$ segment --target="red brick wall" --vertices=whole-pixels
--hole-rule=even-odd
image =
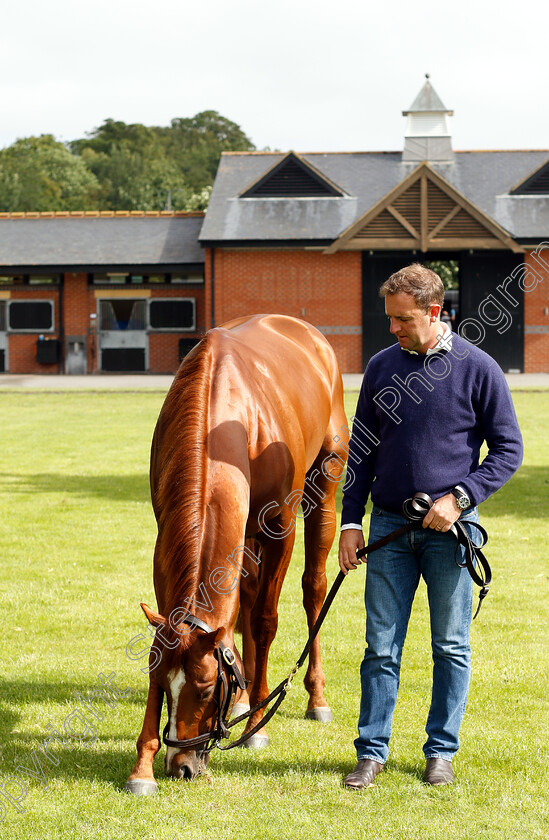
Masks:
[[[16,374],[59,374],[59,364],[48,365],[40,364],[36,361],[36,343],[40,333],[9,333],[9,372]],[[57,286],[46,288],[27,287],[20,289],[13,289],[10,294],[10,300],[39,299],[54,300],[55,332],[44,334],[47,338],[59,338],[59,290]]]
[[[524,296],[525,320],[524,373],[549,373],[549,247],[540,250],[536,257],[536,252],[530,252],[525,255],[525,265],[533,273],[527,273],[523,280],[525,291]]]
[[[97,292],[102,297],[109,298],[109,289],[88,284],[88,275],[83,273],[65,275],[64,303],[65,335],[88,336],[88,373],[97,373],[98,359],[96,330],[98,326],[96,321],[89,316],[97,313]],[[150,298],[188,297],[196,299],[196,331],[189,333],[149,333],[149,373],[175,373],[179,365],[179,338],[200,338],[205,330],[205,292],[203,284],[189,285],[146,287]],[[125,296],[132,297],[132,288],[113,287],[113,296],[123,291]],[[136,298],[143,296],[144,287],[136,287],[134,293]]]
[[[342,372],[360,372],[362,368],[362,338],[359,330],[362,321],[361,300],[361,252],[341,252],[330,256],[318,251],[252,251],[215,249],[215,321],[217,325],[233,318],[260,313],[278,313],[303,318],[318,327],[326,327],[326,337],[335,349]],[[210,270],[210,254],[206,252],[207,286],[209,290]]]

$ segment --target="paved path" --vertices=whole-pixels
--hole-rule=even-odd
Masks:
[[[122,374],[116,375],[100,374],[84,376],[58,375],[32,375],[0,374],[0,390],[34,390],[57,391],[90,390],[106,390],[127,391],[150,390],[167,392],[173,380],[171,375]],[[505,374],[511,389],[549,389],[549,373],[537,374]],[[359,390],[362,379],[362,374],[343,374],[345,389]]]

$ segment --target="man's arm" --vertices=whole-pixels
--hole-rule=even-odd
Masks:
[[[503,373],[497,364],[493,363],[488,369],[481,385],[475,408],[488,448],[488,454],[481,463],[459,482],[467,492],[473,504],[478,505],[503,486],[521,465],[523,454],[522,438],[515,412],[511,394]]]

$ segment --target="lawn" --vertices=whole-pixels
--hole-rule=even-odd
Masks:
[[[358,668],[364,644],[363,569],[347,577],[327,618],[322,635],[328,698],[335,721],[326,725],[303,720],[307,697],[299,674],[282,708],[269,724],[270,746],[263,752],[239,750],[214,754],[207,775],[190,784],[164,778],[161,753],[154,765],[160,793],[157,797],[131,797],[121,792],[133,763],[145,705],[147,678],[140,669],[145,663],[127,658],[126,644],[146,628],[139,601],[155,606],[151,569],[155,530],[148,494],[148,458],[151,436],[164,394],[116,392],[30,393],[2,393],[0,602],[5,625],[0,640],[0,834],[10,838],[91,838],[152,840],[249,838],[396,838],[405,840],[546,838],[549,834],[548,777],[549,680],[547,666],[548,619],[547,512],[549,454],[545,439],[549,392],[513,393],[526,444],[525,464],[515,478],[481,508],[482,520],[491,535],[487,553],[494,570],[493,588],[473,628],[474,674],[453,787],[430,789],[421,784],[423,727],[429,702],[431,669],[425,589],[418,591],[406,647],[390,760],[376,787],[360,794],[344,790],[340,780],[355,764],[353,745],[359,699]],[[300,588],[302,551],[299,539],[280,604],[280,629],[272,651],[269,679],[274,686],[294,664],[306,635]],[[112,675],[116,685],[132,691],[105,709],[102,719],[74,717],[79,698],[100,687],[98,674]],[[82,739],[48,745],[45,739],[69,720]],[[33,778],[16,768],[34,768],[33,753],[44,769]],[[329,583],[338,572],[334,548],[329,561]],[[347,394],[349,416],[353,413],[357,392]]]

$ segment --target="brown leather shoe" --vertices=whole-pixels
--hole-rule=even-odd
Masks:
[[[424,775],[424,783],[430,785],[442,785],[451,784],[454,780],[452,764],[450,760],[436,758],[428,758],[426,762],[426,767]]]
[[[354,770],[343,779],[344,786],[350,789],[357,790],[367,788],[373,786],[373,781],[377,774],[383,770],[384,765],[372,759],[364,759],[358,761],[357,765]]]

